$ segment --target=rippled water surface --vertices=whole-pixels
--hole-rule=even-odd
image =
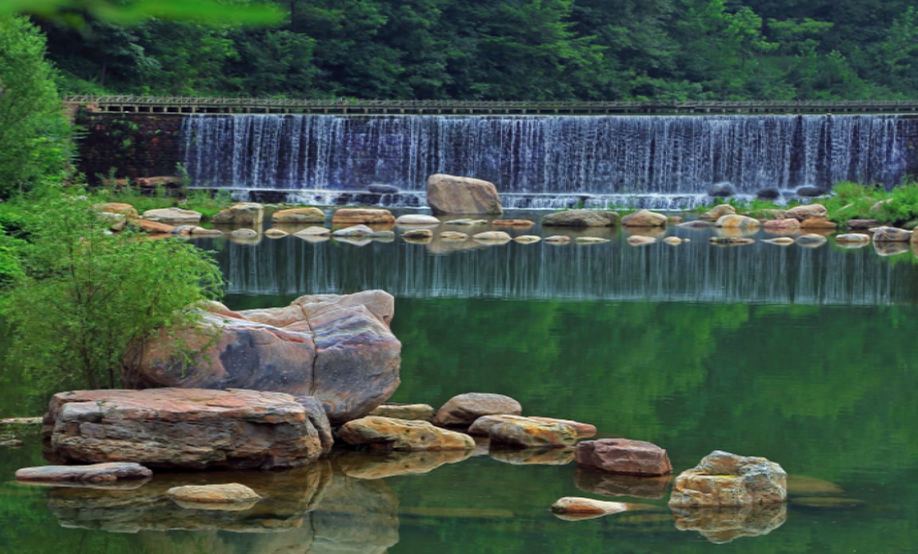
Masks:
[[[527,414],[571,418],[596,424],[601,436],[649,440],[667,448],[678,473],[714,449],[765,456],[782,464],[793,478],[787,510],[677,518],[666,507],[669,482],[608,479],[578,470],[562,452],[551,455],[459,454],[366,455],[347,451],[307,469],[275,473],[160,474],[137,490],[40,489],[11,483],[16,468],[42,463],[38,441],[30,437],[25,448],[0,451],[0,552],[217,553],[373,552],[666,553],[698,552],[793,553],[912,552],[918,539],[918,441],[916,437],[918,372],[918,259],[909,248],[843,250],[830,241],[818,249],[761,243],[728,249],[707,244],[711,231],[669,230],[692,241],[675,247],[660,243],[635,249],[626,243],[628,232],[590,231],[612,241],[594,245],[510,244],[371,242],[362,246],[334,241],[311,243],[292,236],[243,244],[222,240],[200,241],[214,250],[228,282],[226,304],[236,309],[282,305],[305,293],[348,293],[367,288],[385,288],[397,297],[394,331],[403,343],[402,385],[392,400],[439,405],[458,392],[483,391],[508,394],[520,400]],[[266,498],[249,512],[184,511],[162,497],[163,490],[182,482],[245,482]],[[579,495],[641,504],[642,509],[586,521],[562,521],[547,510],[558,497]],[[27,398],[24,384],[7,374],[0,396],[0,416],[33,414],[39,405]],[[524,232],[543,235],[556,232],[536,227]]]

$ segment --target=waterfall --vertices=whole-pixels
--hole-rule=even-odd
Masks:
[[[301,202],[336,204],[336,193],[366,191],[369,183],[393,184],[409,196],[389,198],[390,203],[408,205],[424,191],[427,176],[438,172],[482,178],[495,183],[507,206],[519,208],[549,208],[580,202],[602,205],[612,203],[661,208],[690,205],[703,201],[710,185],[729,181],[742,196],[768,188],[791,190],[804,185],[827,188],[843,179],[892,186],[902,181],[912,164],[910,147],[918,138],[918,121],[891,115],[812,116],[618,116],[596,117],[550,116],[355,116],[333,115],[192,115],[183,120],[183,159],[195,185],[236,189],[280,191]]]

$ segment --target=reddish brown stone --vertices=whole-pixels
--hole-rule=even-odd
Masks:
[[[149,234],[172,234],[175,228],[173,226],[162,223],[142,219],[131,222],[132,225]]]
[[[395,223],[395,218],[388,210],[382,209],[357,209],[345,208],[337,210],[333,215],[332,226],[339,226],[361,224],[390,225]]]
[[[585,467],[608,472],[629,475],[665,475],[672,472],[672,466],[665,450],[653,444],[647,442],[625,439],[601,439],[594,441],[586,441],[578,444],[575,453],[578,465]]]

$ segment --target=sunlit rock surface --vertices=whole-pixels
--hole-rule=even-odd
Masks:
[[[787,475],[780,465],[761,457],[744,457],[721,451],[714,451],[703,459],[698,466],[679,475],[675,482],[669,504],[673,508],[718,507],[730,507],[781,504],[787,500]]]

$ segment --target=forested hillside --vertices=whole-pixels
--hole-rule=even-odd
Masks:
[[[918,11],[909,0],[285,0],[277,4],[288,15],[280,26],[251,28],[151,20],[139,26],[121,27],[90,20],[82,27],[58,21],[38,21],[49,38],[50,56],[64,74],[63,91],[74,93],[114,92],[152,94],[449,99],[585,99],[621,100],[754,99],[847,99],[915,97],[918,84]]]

